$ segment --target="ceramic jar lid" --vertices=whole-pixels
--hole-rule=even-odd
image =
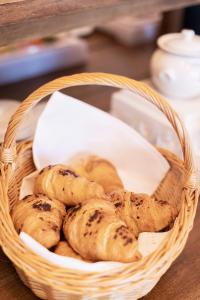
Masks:
[[[196,35],[194,31],[193,30],[189,30],[183,29],[180,33],[176,33],[168,34],[161,36],[158,40],[158,46],[162,49],[168,52],[178,55],[193,57],[200,57],[200,36]]]

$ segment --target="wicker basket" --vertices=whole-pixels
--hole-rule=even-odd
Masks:
[[[190,144],[183,125],[177,114],[162,97],[142,83],[121,76],[95,73],[68,76],[57,79],[42,86],[25,99],[11,119],[1,149],[1,160],[0,165],[1,169],[0,184],[0,241],[3,250],[15,266],[20,277],[27,286],[39,297],[43,299],[54,299],[58,300],[65,299],[137,299],[145,295],[151,290],[181,252],[185,245],[189,233],[192,228],[199,194],[197,183],[195,167],[192,156]],[[16,145],[15,139],[17,130],[26,112],[39,102],[42,98],[49,95],[55,91],[67,87],[94,84],[128,89],[142,96],[155,105],[163,112],[173,127],[180,142],[183,154],[183,162],[166,150],[160,150],[170,163],[171,169],[155,193],[156,197],[169,200],[178,201],[181,205],[181,209],[168,239],[163,241],[160,247],[152,254],[132,264],[124,264],[124,266],[108,272],[100,273],[84,273],[57,267],[31,251],[20,239],[14,228],[9,212],[13,205],[18,199],[19,190],[22,179],[35,169],[32,158],[31,142],[24,142]]]

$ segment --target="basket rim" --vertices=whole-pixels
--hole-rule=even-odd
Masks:
[[[86,291],[92,291],[94,287],[92,283],[98,284],[99,293],[107,292],[114,286],[116,287],[116,282],[120,283],[119,290],[126,288],[136,282],[147,279],[158,279],[169,267],[183,249],[192,226],[198,201],[199,191],[195,166],[191,149],[185,129],[180,119],[177,114],[161,96],[142,83],[122,76],[98,73],[84,74],[79,74],[60,78],[42,86],[25,99],[11,119],[6,134],[2,150],[14,149],[15,145],[15,131],[20,123],[25,113],[32,105],[37,103],[42,97],[63,86],[74,86],[84,84],[102,84],[130,89],[144,96],[161,110],[172,124],[178,136],[182,147],[185,160],[185,164],[188,175],[187,180],[182,193],[182,204],[180,212],[178,216],[167,240],[165,239],[158,249],[152,254],[143,258],[137,262],[125,264],[123,267],[117,267],[112,271],[106,271],[101,273],[93,272],[88,273],[57,267],[55,272],[55,265],[34,253],[21,241],[14,228],[9,212],[7,190],[8,182],[14,166],[14,154],[7,158],[4,151],[1,152],[1,162],[0,193],[2,200],[0,203],[0,215],[1,219],[0,226],[0,242],[3,250],[15,265],[18,268],[29,275],[36,280],[52,286],[56,283],[59,290],[70,290],[74,293],[82,293],[82,287]],[[102,287],[106,290],[103,292]],[[13,240],[9,240],[12,236]]]

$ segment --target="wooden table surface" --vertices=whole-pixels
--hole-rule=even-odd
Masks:
[[[93,71],[111,72],[128,76],[137,79],[141,79],[147,77],[149,73],[148,63],[153,50],[155,46],[150,44],[143,46],[132,48],[126,48],[116,43],[110,39],[99,34],[96,34],[88,39],[91,52],[90,59],[87,65],[77,68],[52,74],[35,79],[23,81],[23,82],[0,87],[0,97],[22,99],[30,92],[42,84],[56,77],[76,72]],[[157,286],[142,300],[200,300],[200,235],[199,231],[200,225],[200,208],[198,208],[197,214],[193,230],[190,235],[185,249],[166,274],[161,279]],[[24,286],[18,277],[12,265],[0,250],[0,300],[31,300],[38,299],[28,288]],[[109,99],[113,89],[101,87],[82,87],[67,90],[68,94],[78,97],[107,111],[109,107]]]

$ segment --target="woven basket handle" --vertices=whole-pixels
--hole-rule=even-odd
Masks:
[[[142,96],[147,100],[157,106],[160,111],[163,112],[173,127],[177,135],[180,142],[183,153],[185,167],[190,177],[194,172],[194,167],[191,149],[185,129],[184,125],[177,114],[164,98],[143,83],[122,76],[100,73],[84,73],[62,77],[43,85],[28,96],[21,104],[11,118],[7,129],[2,147],[1,156],[1,162],[5,164],[11,164],[14,162],[16,153],[16,133],[27,111],[28,111],[46,96],[47,96],[58,90],[68,87],[86,85],[101,85],[127,89],[137,94]]]

